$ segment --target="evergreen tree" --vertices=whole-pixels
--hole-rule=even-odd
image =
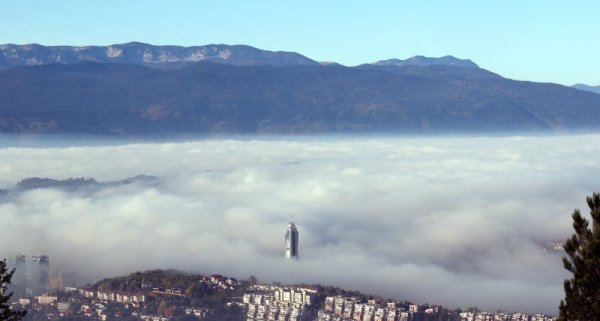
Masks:
[[[567,257],[563,257],[563,264],[573,277],[564,281],[565,298],[560,304],[560,311],[559,320],[566,321],[576,320],[580,321],[595,320],[600,319],[600,193],[595,193],[587,198],[587,203],[590,209],[592,224],[591,228],[588,220],[583,217],[577,208],[572,215],[575,233],[565,242],[564,247]]]
[[[20,311],[12,310],[9,305],[9,301],[12,296],[13,292],[8,292],[8,287],[11,281],[14,271],[14,269],[9,272],[6,267],[6,260],[0,260],[0,321],[18,321],[22,319],[25,315],[27,311]]]

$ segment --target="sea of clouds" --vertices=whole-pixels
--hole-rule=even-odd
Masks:
[[[53,271],[74,271],[93,278],[121,275],[144,269],[171,268],[191,272],[224,274],[244,279],[253,274],[261,281],[321,283],[419,303],[436,303],[451,307],[478,306],[482,308],[554,313],[563,294],[562,283],[568,275],[563,271],[560,253],[544,250],[544,241],[565,239],[571,232],[570,213],[577,207],[586,211],[585,196],[599,190],[598,178],[600,165],[600,135],[536,137],[292,137],[212,139],[185,142],[86,144],[24,147],[9,143],[0,148],[0,188],[12,189],[19,180],[29,177],[92,177],[100,181],[117,180],[141,174],[160,177],[161,188],[126,185],[104,189],[90,195],[72,194],[54,189],[37,189],[21,194],[0,205],[0,255],[4,257],[14,253],[48,253]],[[300,234],[300,261],[292,262],[284,260],[284,234],[292,213]]]

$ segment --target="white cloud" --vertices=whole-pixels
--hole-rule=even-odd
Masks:
[[[0,188],[9,188],[21,179],[35,176],[56,178],[93,177],[102,182],[144,174],[162,177],[162,188],[127,186],[114,187],[86,196],[45,189],[26,192],[7,203],[0,204],[0,254],[47,252],[55,269],[84,270],[95,276],[109,276],[153,268],[173,268],[204,273],[223,273],[243,278],[253,274],[266,281],[299,282],[331,284],[411,301],[437,303],[452,307],[477,305],[485,308],[554,313],[562,294],[562,281],[567,275],[561,268],[560,256],[542,251],[540,241],[563,238],[570,234],[570,213],[574,207],[585,208],[584,197],[598,188],[596,174],[600,164],[599,136],[586,136],[471,138],[320,137],[267,139],[208,139],[190,142],[61,147],[8,147],[0,149]],[[283,236],[290,213],[294,216],[300,231],[300,261],[293,265],[283,259]]]

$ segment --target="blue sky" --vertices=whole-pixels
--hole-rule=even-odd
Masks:
[[[489,1],[484,0],[380,1],[283,1],[279,0],[231,1],[142,1],[134,0],[72,1],[8,1],[0,0],[0,43],[38,43],[48,45],[101,45],[138,41],[155,44],[200,45],[212,43],[243,44],[269,50],[296,51],[318,61],[335,61],[349,66],[389,58],[404,59],[415,55],[438,56],[449,55],[471,59],[482,67],[513,79],[560,83],[570,85],[580,82],[600,86],[600,1],[515,0]]]

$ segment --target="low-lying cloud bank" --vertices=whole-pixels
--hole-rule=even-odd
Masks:
[[[539,244],[547,240],[562,239],[570,234],[570,215],[574,207],[585,209],[585,196],[599,189],[600,135],[548,137],[456,138],[325,137],[266,139],[214,139],[180,143],[171,143],[35,148],[7,147],[0,149],[0,188],[9,188],[23,178],[35,176],[56,178],[92,177],[105,182],[145,173],[163,178],[161,189],[127,185],[103,190],[90,196],[79,196],[52,189],[38,189],[21,194],[11,202],[0,204],[0,255],[5,256],[15,252],[50,254],[54,270],[76,270],[95,277],[118,275],[151,268],[169,268],[206,273],[221,273],[243,278],[253,275],[264,281],[324,283],[412,301],[464,307],[476,305],[483,308],[555,313],[562,294],[562,281],[567,276],[561,266],[560,255],[544,251]],[[283,234],[292,213],[300,232],[300,262],[289,262],[283,259]]]

